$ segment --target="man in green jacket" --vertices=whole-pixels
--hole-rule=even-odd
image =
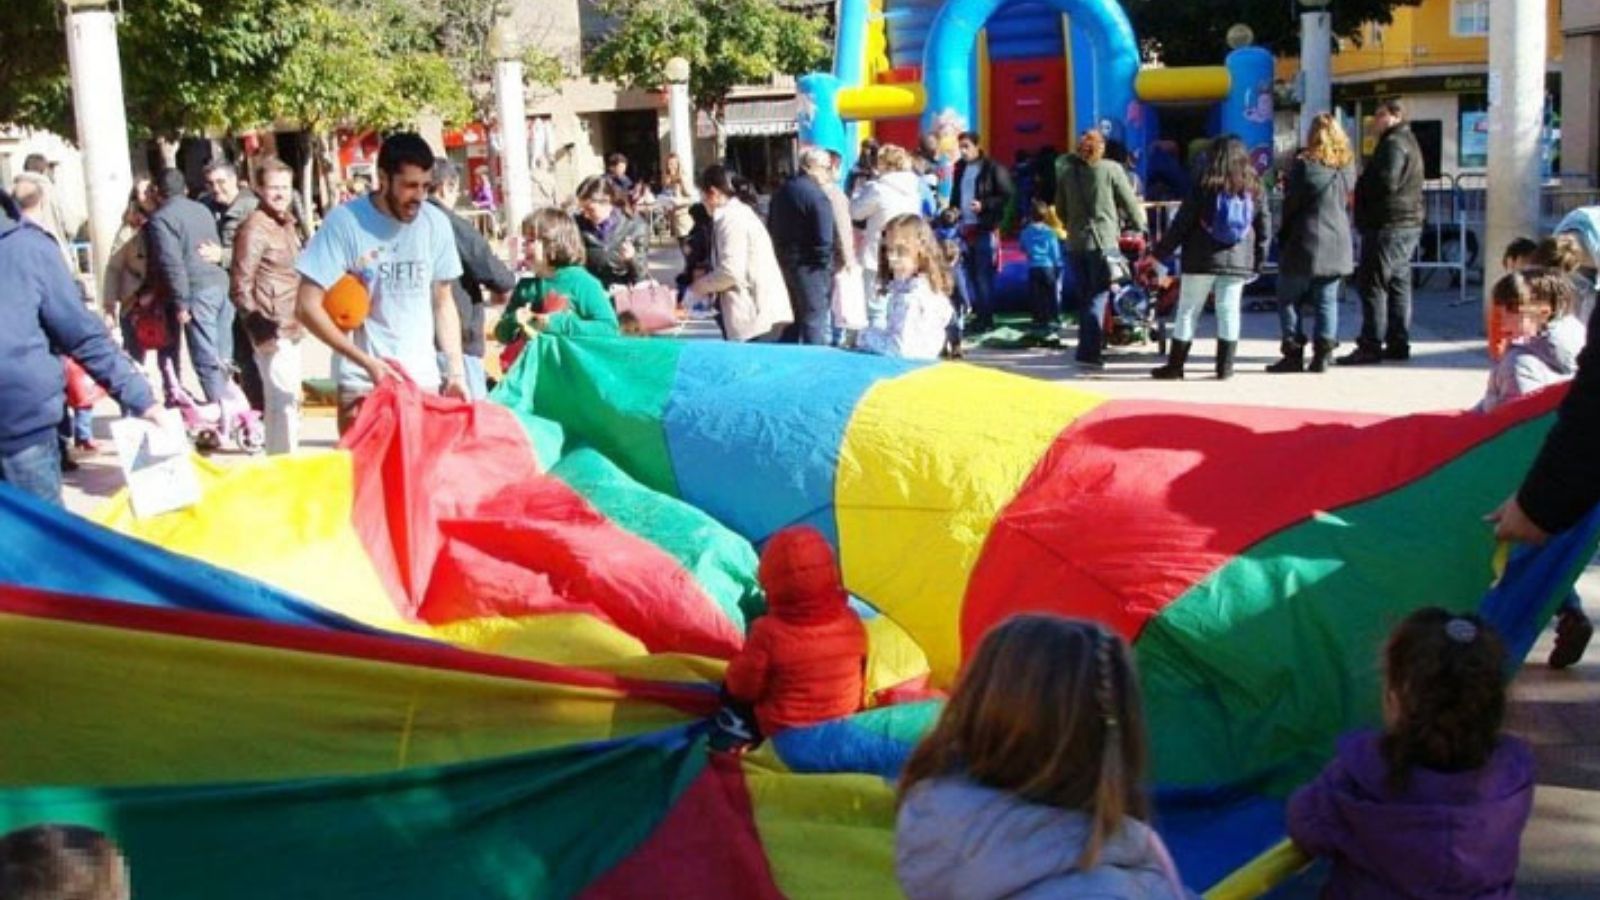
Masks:
[[[1118,241],[1124,226],[1142,232],[1147,230],[1146,215],[1121,164],[1105,159],[1105,138],[1097,129],[1084,132],[1075,154],[1065,154],[1057,160],[1055,210],[1068,231],[1069,257],[1074,268],[1080,337],[1074,359],[1083,368],[1103,369],[1103,327],[1110,277],[1106,255],[1118,253]]]

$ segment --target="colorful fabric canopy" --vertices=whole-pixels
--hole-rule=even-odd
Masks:
[[[1377,720],[1376,648],[1397,618],[1425,603],[1484,612],[1522,655],[1596,548],[1599,516],[1537,551],[1517,551],[1497,582],[1494,542],[1479,519],[1515,486],[1552,419],[1558,389],[1483,416],[1466,413],[1393,418],[1122,400],[957,364],[917,365],[827,350],[636,339],[543,339],[531,344],[492,402],[468,406],[385,385],[337,452],[204,469],[205,497],[194,509],[138,521],[120,498],[92,525],[0,487],[0,687],[12,701],[0,740],[0,830],[41,821],[76,821],[106,829],[129,850],[137,897],[892,896],[893,777],[940,707],[926,686],[948,685],[984,630],[1017,610],[1048,610],[1100,620],[1133,640],[1151,722],[1159,826],[1190,885],[1203,890],[1282,837],[1282,797],[1326,760],[1337,733]],[[763,607],[754,549],[780,527],[814,524],[834,541],[871,637],[868,709],[846,720],[790,731],[743,758],[709,756],[703,737],[723,665]]]

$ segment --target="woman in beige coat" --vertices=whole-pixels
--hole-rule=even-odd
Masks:
[[[725,167],[718,165],[706,168],[698,183],[703,202],[714,218],[714,269],[691,285],[690,291],[704,296],[719,295],[719,323],[726,339],[737,342],[771,340],[793,319],[788,293],[766,227],[754,210],[754,194],[749,184],[733,176]]]

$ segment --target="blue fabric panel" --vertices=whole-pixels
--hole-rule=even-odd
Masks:
[[[164,608],[223,614],[292,625],[371,634],[382,633],[249,578],[169,551],[104,528],[0,483],[0,582],[46,591]],[[241,534],[248,533],[248,523],[237,523]]]
[[[934,723],[943,705],[941,701],[923,701],[868,710],[844,719],[783,731],[774,737],[773,746],[782,762],[796,773],[857,773],[874,774],[889,780],[897,779],[904,764],[920,739]]]
[[[1233,790],[1199,791],[1190,789],[1165,791],[1158,788],[1154,793],[1154,824],[1167,846],[1186,885],[1197,891],[1204,891],[1282,840],[1285,835],[1285,800],[1259,794]]]
[[[1554,537],[1541,547],[1518,546],[1512,551],[1502,578],[1484,597],[1479,612],[1499,633],[1506,646],[1508,664],[1514,672],[1527,657],[1537,637],[1590,561],[1600,529],[1600,509],[1596,509],[1572,528]],[[1530,616],[1525,612],[1532,605],[1542,610],[1537,616]]]
[[[663,414],[663,430],[681,498],[758,545],[782,527],[803,523],[817,528],[838,548],[833,494],[840,447],[848,422],[860,398],[875,381],[899,376],[924,364],[804,345],[762,347],[758,353],[739,343],[689,342],[684,345],[674,384]]]

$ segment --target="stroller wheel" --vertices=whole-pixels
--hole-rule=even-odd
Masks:
[[[194,437],[194,444],[198,450],[209,452],[218,450],[221,445],[220,437],[216,431],[208,428],[198,431]]]
[[[264,429],[260,424],[253,424],[248,426],[241,428],[238,437],[238,445],[249,454],[258,454],[263,451],[265,442]]]

